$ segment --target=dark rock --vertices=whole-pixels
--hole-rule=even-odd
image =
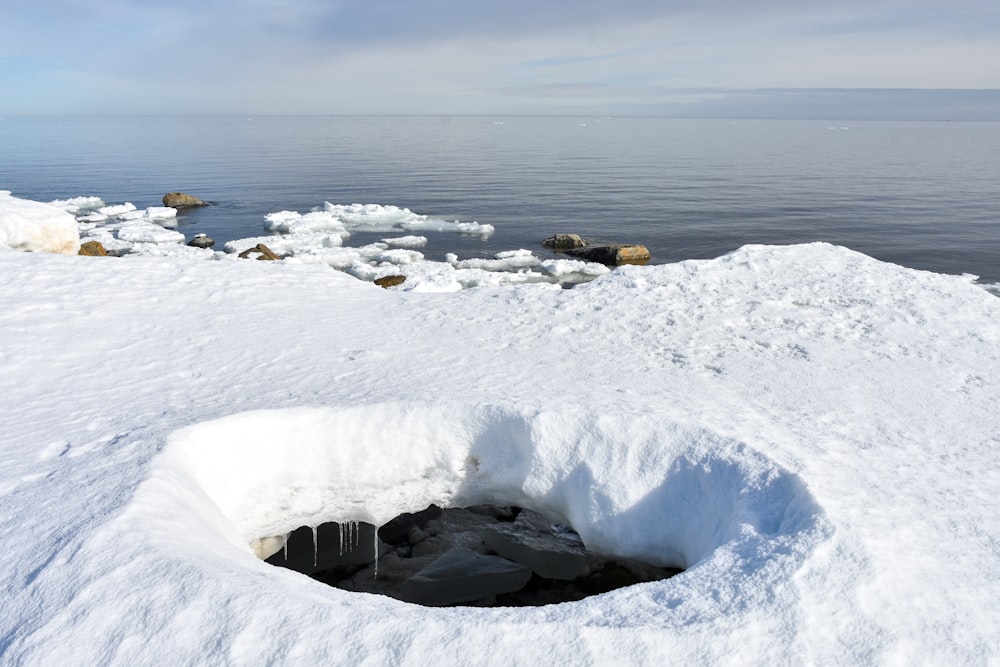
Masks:
[[[595,595],[604,593],[641,582],[642,580],[629,569],[620,564],[613,562],[607,562],[587,576],[580,579],[576,584],[580,591],[586,595]]]
[[[106,250],[100,242],[96,241],[88,241],[81,244],[78,254],[85,256],[107,256],[108,254]]]
[[[473,601],[521,589],[531,577],[531,571],[522,565],[502,558],[483,554],[463,548],[456,548],[449,551],[402,584],[401,599],[428,606],[440,606]]]
[[[431,520],[440,517],[443,511],[439,506],[433,504],[425,509],[415,513],[404,513],[396,517],[378,529],[379,538],[389,544],[396,545],[408,543],[412,527],[422,528]]]
[[[180,209],[185,208],[199,207],[208,205],[208,203],[198,198],[188,194],[180,192],[171,192],[163,196],[162,201],[164,206],[176,208]]]
[[[458,604],[469,606],[533,606],[573,601],[637,583],[669,578],[681,570],[661,567],[625,558],[612,559],[584,551],[579,535],[538,513],[516,507],[487,505],[444,509],[432,505],[422,511],[398,516],[378,530],[378,556],[375,560],[375,535],[369,523],[350,530],[334,522],[318,527],[315,544],[311,528],[298,528],[286,542],[284,536],[263,537],[250,544],[259,558],[309,574],[316,580],[344,590],[378,594],[431,606]],[[494,535],[499,557],[483,539],[483,533]],[[573,571],[581,572],[576,578],[568,578]],[[554,576],[547,577],[532,569]]]
[[[482,528],[479,533],[484,542],[499,555],[521,563],[542,577],[563,580],[573,580],[589,571],[589,561],[584,545],[577,534],[568,530],[556,532],[547,526],[547,522],[538,514],[524,510],[513,523],[500,523]]]
[[[317,527],[314,532],[310,527],[301,527],[292,532],[287,539],[285,547],[267,558],[268,563],[308,574],[350,565],[363,565],[376,561],[376,529],[374,525],[362,522],[345,523],[327,522]],[[384,550],[384,545],[379,545],[379,553]]]
[[[405,283],[406,277],[402,275],[391,275],[389,276],[385,276],[374,280],[374,283],[386,289]]]
[[[279,260],[282,258],[272,251],[263,243],[256,244],[257,245],[242,252],[237,255],[241,258],[249,258],[253,255],[256,255],[256,260]]]
[[[210,248],[215,245],[215,240],[205,234],[198,234],[192,238],[187,245],[199,248]]]
[[[556,250],[565,250],[585,247],[588,244],[578,234],[556,234],[542,241],[544,247]]]
[[[615,245],[595,246],[567,250],[566,254],[582,259],[607,265],[616,266],[624,264],[645,264],[651,259],[651,255],[645,246],[629,244],[613,244]]]

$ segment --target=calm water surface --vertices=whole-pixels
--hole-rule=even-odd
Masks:
[[[130,201],[140,207],[157,205],[164,192],[182,189],[215,204],[183,215],[178,228],[189,236],[203,231],[220,241],[261,234],[264,214],[280,210],[306,211],[325,202],[393,204],[436,217],[493,224],[498,231],[489,239],[432,233],[424,254],[435,260],[452,251],[469,258],[524,247],[545,255],[538,242],[554,232],[572,232],[606,241],[645,243],[657,262],[715,257],[748,243],[785,244],[824,240],[913,268],[980,275],[984,282],[1000,282],[1000,123],[760,121],[601,118],[365,117],[170,117],[162,118],[7,118],[0,120],[0,187],[20,196],[44,201],[93,194],[112,204]],[[383,235],[356,234],[349,243],[359,244]]]

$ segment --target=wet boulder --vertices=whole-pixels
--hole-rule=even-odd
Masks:
[[[210,248],[215,245],[215,240],[203,233],[195,235],[186,245],[198,248]]]
[[[570,234],[560,233],[547,238],[541,242],[543,246],[554,250],[565,250],[585,247],[588,244],[578,234]]]
[[[162,202],[165,207],[171,207],[177,209],[199,207],[208,205],[208,203],[192,195],[181,192],[170,192],[163,196]]]
[[[592,246],[567,250],[566,254],[589,261],[612,266],[627,264],[646,264],[651,258],[651,254],[645,246],[633,244],[611,244],[613,245]]]

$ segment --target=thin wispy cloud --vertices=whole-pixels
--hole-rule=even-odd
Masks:
[[[600,107],[602,95],[609,109],[622,110],[623,100],[664,96],[668,90],[718,89],[861,88],[999,89],[1000,78],[1000,6],[977,0],[945,2],[882,0],[813,4],[785,0],[692,2],[642,0],[559,2],[511,0],[505,3],[470,3],[457,0],[185,0],[109,0],[97,4],[41,0],[6,9],[0,32],[0,113],[448,113],[569,112],[575,100],[587,100],[580,112]]]

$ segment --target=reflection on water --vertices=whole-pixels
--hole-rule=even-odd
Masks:
[[[167,117],[163,118],[5,118],[0,123],[0,188],[41,201],[93,194],[111,203],[130,201],[141,207],[157,205],[164,193],[181,189],[213,202],[213,206],[182,213],[178,228],[189,236],[203,231],[220,241],[261,234],[264,214],[280,210],[306,211],[325,202],[392,204],[437,217],[493,224],[498,232],[488,239],[432,234],[424,254],[441,260],[448,251],[472,258],[525,246],[544,256],[540,241],[554,233],[571,232],[612,242],[644,244],[656,263],[717,256],[747,243],[783,244],[826,240],[907,266],[951,273],[975,273],[988,282],[1000,281],[1000,123],[870,122],[445,117]]]

